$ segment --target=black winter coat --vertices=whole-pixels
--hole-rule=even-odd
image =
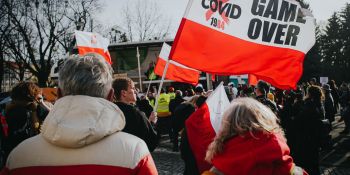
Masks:
[[[157,147],[159,139],[158,135],[153,125],[150,123],[145,115],[145,113],[139,110],[135,107],[129,104],[124,103],[120,102],[116,102],[116,104],[121,110],[124,114],[126,120],[126,124],[123,130],[121,131],[131,134],[140,138],[145,141],[147,145],[150,152],[151,152]]]
[[[322,119],[324,119],[324,111],[321,102],[316,102],[310,99],[306,99],[301,111],[295,120],[296,128],[296,143],[294,153],[295,163],[299,166],[303,167],[310,174],[318,174],[319,170],[319,151],[321,144],[322,134],[321,136],[322,130]]]

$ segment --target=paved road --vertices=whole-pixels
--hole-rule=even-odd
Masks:
[[[324,174],[325,175],[350,175],[350,134],[344,135],[339,134],[344,128],[344,123],[342,122],[334,122],[333,125],[333,131],[331,132],[333,143],[333,148],[328,150],[324,150],[320,152],[320,159],[321,169],[323,170]]]
[[[322,175],[350,175],[350,134],[346,135],[341,135],[338,133],[344,129],[344,122],[334,122],[333,125],[332,138],[334,143],[332,148],[327,150],[323,150],[320,152],[321,164]],[[172,146],[168,137],[162,137],[160,145],[152,154],[159,173],[161,175],[177,175],[182,174],[184,169],[184,165],[179,152],[172,152],[171,150]]]

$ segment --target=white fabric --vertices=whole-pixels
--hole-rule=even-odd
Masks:
[[[161,49],[161,51],[159,55],[159,59],[161,59],[165,61],[165,62],[169,59],[169,55],[171,50],[171,46],[167,45],[169,44],[163,43],[163,45]],[[197,71],[199,71],[192,68],[186,66],[172,60],[170,60],[169,63],[179,67],[191,70]]]
[[[210,119],[212,126],[214,129],[217,134],[220,128],[223,115],[224,111],[226,110],[230,103],[225,91],[223,84],[222,82],[211,94],[206,101],[206,103],[208,107],[210,115]]]
[[[86,32],[82,31],[77,31],[76,29],[75,34],[77,45],[79,47],[80,47],[99,48],[104,49],[105,53],[106,52],[108,51],[109,39],[105,38],[99,34],[97,33]]]
[[[91,164],[98,165],[107,165],[131,168],[135,168],[142,158],[150,154],[144,141],[137,137],[120,131],[125,127],[125,118],[118,106],[104,99],[86,96],[67,96],[62,98],[57,101],[44,122],[41,134],[24,141],[15,148],[11,153],[7,162],[7,168],[12,169],[21,167],[38,166],[83,165]]]
[[[66,96],[56,101],[54,107],[50,112],[44,122],[42,129],[42,134],[45,139],[52,144],[64,147],[78,148],[95,142],[105,137],[123,129],[125,125],[125,118],[121,110],[114,103],[110,102],[105,99],[79,95],[75,96]]]
[[[190,0],[187,6],[184,18],[207,27],[218,31],[226,34],[232,36],[239,38],[243,40],[259,44],[283,48],[288,48],[302,52],[307,53],[315,43],[315,30],[316,20],[312,16],[311,12],[301,8],[300,4],[294,0],[283,0],[289,3],[297,6],[296,15],[299,9],[301,10],[307,23],[302,24],[295,21],[296,17],[295,16],[294,21],[285,22],[281,20],[277,20],[262,16],[254,15],[251,13],[254,0],[230,0],[226,3],[223,3],[222,7],[225,11],[223,14],[228,10],[234,5],[238,5],[241,9],[241,16],[237,19],[228,18],[228,23],[222,22],[224,29],[212,26],[212,18],[222,21],[224,20],[219,13],[219,7],[213,14],[210,19],[206,20],[206,14],[210,9],[206,9],[202,7],[202,3],[206,4],[204,5],[214,4],[219,1],[199,0]],[[280,25],[295,25],[300,27],[300,32],[298,36],[298,41],[295,46],[286,45],[273,43],[274,37],[271,42],[264,42],[261,40],[263,31],[261,31],[259,38],[255,40],[250,39],[247,35],[247,33],[251,20],[255,18],[260,19],[262,22],[267,21],[271,23],[276,23]],[[271,0],[265,1],[259,0],[258,5],[266,11],[268,4]],[[282,1],[279,0],[276,9],[278,8],[277,15],[279,15]],[[285,33],[282,39],[287,35],[288,29],[287,27],[282,31]],[[276,29],[273,35],[276,35]],[[239,12],[235,11],[235,15]],[[227,4],[229,6],[224,6]]]

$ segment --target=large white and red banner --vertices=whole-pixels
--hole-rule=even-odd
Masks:
[[[105,38],[99,34],[98,33],[94,33],[81,31],[75,31],[75,35],[78,49],[79,54],[82,55],[93,52],[93,53],[97,53],[101,55],[105,58],[108,63],[112,64],[111,58],[108,50],[109,40],[110,39]]]
[[[180,64],[172,60],[169,60],[169,63],[165,78],[168,79],[180,82],[184,82],[189,83],[194,85],[198,84],[199,76],[200,78],[200,73],[199,71]],[[163,74],[164,69],[170,53],[171,48],[172,47],[165,43],[163,45],[154,71],[156,75],[162,76]]]
[[[188,118],[185,123],[186,127],[186,131],[189,143],[194,156],[195,157],[197,166],[200,173],[211,168],[210,164],[204,160],[208,146],[213,140],[220,128],[223,115],[224,111],[228,108],[230,103],[225,91],[222,82],[208,98],[205,103]]]
[[[284,88],[295,88],[297,82],[302,75],[304,56],[311,48],[315,42],[315,20],[307,10],[301,8],[300,4],[294,0],[190,0],[176,36],[170,55],[170,59],[192,68],[202,71],[222,75],[253,74],[277,87]]]

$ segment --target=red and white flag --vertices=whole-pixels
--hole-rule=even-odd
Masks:
[[[165,78],[168,79],[180,82],[184,82],[189,83],[194,85],[198,84],[198,81],[200,76],[200,72],[197,70],[187,67],[176,62],[172,60],[169,60],[169,63]],[[164,43],[163,44],[157,63],[155,67],[155,74],[162,76],[166,63],[168,59],[171,48],[168,44]]]
[[[108,52],[109,39],[105,38],[99,34],[97,33],[86,32],[82,31],[77,31],[76,29],[75,34],[78,50],[80,55],[84,55],[84,54],[93,52],[101,55],[105,58],[108,63],[112,64],[112,63],[109,51]]]
[[[256,86],[258,82],[258,80],[257,76],[253,75],[254,74],[249,74],[248,77],[248,83],[249,85],[253,85]]]
[[[299,3],[294,0],[204,0],[189,0],[187,8],[174,41],[170,55],[170,59],[192,68],[205,72],[213,73],[219,75],[230,75],[253,74],[263,79],[276,87],[289,88],[295,88],[297,82],[302,75],[304,56],[311,48],[315,42],[315,20],[306,9],[302,9]]]
[[[190,146],[195,158],[198,169],[200,173],[211,168],[210,164],[204,160],[208,146],[213,140],[220,128],[223,115],[224,111],[226,110],[230,103],[224,88],[223,84],[222,82],[208,98],[205,103],[188,118],[185,123],[186,127],[186,131],[188,139]]]

